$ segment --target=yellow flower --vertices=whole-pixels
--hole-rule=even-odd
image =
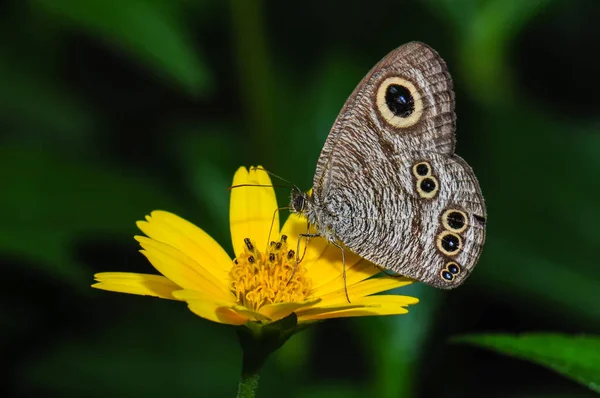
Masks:
[[[239,187],[231,190],[230,205],[230,226],[233,248],[237,257],[232,259],[221,246],[204,231],[187,221],[169,212],[154,211],[137,225],[147,236],[135,236],[142,248],[141,252],[162,275],[110,272],[96,274],[93,287],[104,290],[185,301],[192,312],[206,319],[225,324],[240,325],[250,321],[269,323],[296,313],[299,323],[337,317],[403,314],[407,312],[406,306],[419,302],[415,297],[375,294],[409,284],[411,280],[404,278],[380,277],[371,278],[380,272],[373,264],[347,251],[345,257],[346,285],[350,303],[347,301],[342,273],[342,261],[340,249],[320,238],[312,238],[308,244],[302,239],[302,261],[296,265],[299,234],[307,232],[307,221],[292,213],[281,230],[274,189],[267,187]],[[234,176],[233,185],[247,184],[272,185],[268,174],[261,170],[241,167]]]

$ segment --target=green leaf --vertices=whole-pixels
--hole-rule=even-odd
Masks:
[[[362,339],[373,357],[370,361],[373,367],[374,378],[369,386],[371,391],[365,395],[384,398],[399,397],[409,398],[417,395],[417,372],[432,329],[433,322],[442,297],[441,292],[420,283],[416,283],[385,293],[418,297],[420,301],[419,305],[406,316],[371,317],[371,319],[356,319],[356,324],[366,337]]]
[[[210,81],[207,68],[197,55],[198,49],[194,47],[191,33],[183,22],[181,5],[176,2],[161,1],[133,0],[118,2],[114,1],[94,0],[81,1],[75,0],[36,0],[32,3],[45,12],[66,24],[82,28],[99,37],[113,43],[130,52],[142,61],[184,87],[188,91],[193,94],[200,94],[208,89]]]
[[[507,335],[472,335],[455,337],[451,341],[469,344],[486,348],[514,357],[527,360],[549,368],[588,387],[593,390],[600,393],[600,336],[571,336],[556,334],[541,334]]]
[[[69,336],[59,335],[49,341],[43,350],[36,350],[27,360],[14,366],[15,379],[22,390],[41,389],[50,396],[73,397],[80,396],[84,390],[86,398],[119,397],[144,397],[148,398],[171,397],[234,397],[241,363],[239,347],[232,327],[209,322],[196,316],[189,311],[184,303],[124,295],[117,296],[111,292],[97,292],[95,300],[87,300],[89,318],[86,322],[87,328],[76,328],[69,331]],[[98,314],[103,314],[101,319],[93,319]]]
[[[6,122],[18,126],[19,130],[13,135],[14,139],[26,141],[32,137],[38,140],[40,136],[45,136],[55,141],[60,141],[71,144],[82,141],[89,136],[93,126],[99,124],[95,113],[83,99],[72,94],[67,89],[56,82],[51,70],[46,67],[38,67],[31,58],[21,58],[3,49],[0,53],[1,62],[0,67],[0,104],[0,117]]]
[[[23,257],[37,265],[42,264],[44,270],[56,277],[66,279],[87,290],[91,279],[91,274],[73,261],[72,254],[72,245],[78,238],[105,233],[132,235],[136,232],[134,223],[156,208],[178,212],[174,199],[142,176],[128,175],[125,170],[103,168],[99,165],[42,148],[3,145],[0,149],[0,180],[2,184],[0,203],[3,213],[0,222],[0,250]]]

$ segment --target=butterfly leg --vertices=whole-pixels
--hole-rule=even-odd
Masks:
[[[341,250],[342,257],[343,273],[343,277],[344,287],[346,298],[349,304],[350,303],[351,303],[348,292],[347,285],[346,271],[345,258],[345,251],[344,247],[337,243],[338,242],[331,241],[332,244]]]
[[[290,283],[297,270],[297,265],[301,262],[305,255],[309,240],[314,237],[318,237],[321,235],[317,234],[313,234],[308,233],[304,234],[299,234],[298,236],[298,240],[296,254],[296,261],[291,275],[287,283],[288,284]],[[306,238],[306,244],[301,258],[299,258],[300,244],[302,238]]]

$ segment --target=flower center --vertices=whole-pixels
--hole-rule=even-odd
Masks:
[[[305,276],[307,270],[301,263],[297,264],[294,250],[288,250],[287,235],[282,235],[279,242],[271,242],[265,253],[257,249],[254,244],[249,238],[244,239],[245,246],[243,252],[238,255],[229,273],[230,279],[230,289],[236,296],[238,304],[256,310],[265,305],[270,304],[288,302],[301,302],[309,298],[312,288],[312,281]]]

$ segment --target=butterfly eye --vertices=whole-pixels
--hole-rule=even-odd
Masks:
[[[413,166],[413,173],[417,178],[422,177],[429,176],[431,173],[431,166],[426,162],[419,162]]]
[[[384,121],[394,127],[403,128],[410,127],[420,120],[423,110],[423,103],[421,97],[414,84],[404,78],[396,77],[389,77],[381,82],[377,91],[377,97],[376,101],[379,112]]]
[[[460,233],[466,230],[467,226],[467,218],[466,213],[460,210],[453,209],[449,209],[444,212],[442,216],[442,223],[445,229],[449,230],[453,232]]]
[[[462,248],[462,240],[460,236],[454,233],[447,231],[442,231],[438,236],[436,241],[436,245],[438,249],[445,255],[449,256],[453,256],[459,253]]]
[[[305,196],[301,193],[297,194],[296,193],[292,200],[292,206],[294,211],[301,213],[304,211],[305,203]]]
[[[436,178],[432,176],[427,177],[418,179],[416,185],[417,190],[419,194],[422,198],[429,199],[433,198],[439,190],[439,186],[438,182]]]

